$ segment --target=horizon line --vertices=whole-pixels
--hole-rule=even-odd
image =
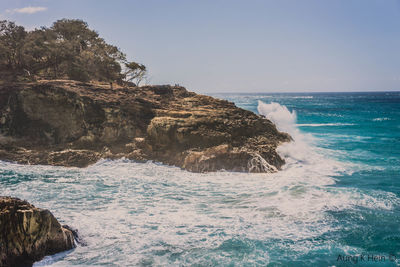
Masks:
[[[235,91],[229,92],[203,92],[201,93],[214,94],[280,94],[278,93],[285,94],[290,94],[299,93],[303,94],[322,93],[390,93],[399,92],[400,94],[400,89],[396,89],[394,90],[386,90],[384,91],[380,90],[360,91],[286,91],[282,92],[276,91],[268,91],[270,92],[263,91],[243,92],[233,92]]]

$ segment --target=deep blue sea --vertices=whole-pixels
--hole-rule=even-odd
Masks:
[[[254,174],[222,172],[197,174],[155,163],[137,163],[123,159],[115,161],[105,159],[85,169],[44,166],[29,166],[0,162],[0,195],[10,195],[28,200],[37,206],[50,209],[59,220],[78,229],[87,246],[79,246],[71,251],[47,257],[35,266],[296,266],[400,266],[400,91],[374,93],[228,94],[212,95],[232,101],[238,106],[263,115],[276,123],[278,128],[291,134],[295,141],[279,147],[279,152],[287,161],[282,171],[274,174]]]

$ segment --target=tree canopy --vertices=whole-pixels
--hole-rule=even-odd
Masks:
[[[137,84],[145,77],[147,69],[144,65],[134,62],[127,61],[126,55],[118,47],[109,44],[94,31],[89,28],[87,23],[81,20],[71,19],[62,19],[57,21],[49,28],[43,27],[28,32],[21,26],[6,20],[0,21],[0,78],[4,79],[15,80],[26,78],[33,79],[37,78],[56,79],[66,78],[81,81],[98,81],[122,83],[124,81],[133,82]]]

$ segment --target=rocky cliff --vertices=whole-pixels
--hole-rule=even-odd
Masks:
[[[277,154],[276,149],[278,145],[291,139],[289,135],[278,131],[272,122],[251,112],[237,107],[231,102],[189,92],[185,88],[177,86],[151,86],[110,89],[106,87],[70,81],[41,81],[43,82],[0,85],[0,159],[28,164],[43,164],[84,167],[97,161],[101,158],[127,158],[141,161],[152,160],[180,167],[190,171],[203,172],[221,170],[259,172],[275,172],[284,164],[284,160]]]
[[[75,248],[73,231],[61,226],[49,210],[39,209],[25,201],[16,198],[6,197],[0,197],[0,266],[32,266],[33,262],[40,260],[46,255],[49,255]]]

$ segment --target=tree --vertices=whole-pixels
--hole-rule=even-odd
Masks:
[[[124,75],[125,75],[125,80],[129,82],[134,82],[138,87],[140,83],[144,78],[145,78],[147,70],[145,65],[134,62],[128,62],[124,64],[126,68]]]
[[[55,22],[51,28],[57,35],[57,40],[65,44],[63,46],[69,46],[72,53],[66,63],[65,69],[69,78],[82,81],[86,81],[95,79],[101,81],[105,81],[111,84],[115,81],[117,82],[121,80],[121,66],[119,62],[126,61],[126,56],[115,46],[107,44],[103,39],[99,37],[98,33],[88,28],[88,24],[81,20],[73,20],[63,19]]]
[[[17,26],[14,22],[4,21],[0,21],[0,76],[8,76],[11,72],[14,76],[13,79],[27,75],[32,76],[36,76],[48,79],[67,78],[86,82],[94,80],[108,82],[112,85],[113,82],[121,83],[125,79],[139,83],[145,77],[146,69],[144,65],[133,62],[127,62],[125,54],[117,47],[109,44],[95,31],[90,29],[87,23],[81,20],[69,19],[62,19],[57,21],[49,28],[43,27],[28,32],[21,26]],[[124,73],[122,70],[122,65],[124,68]]]
[[[1,69],[4,71],[12,71],[15,75],[23,71],[24,65],[24,61],[22,55],[22,49],[24,45],[24,40],[27,34],[23,26],[17,26],[14,22],[4,21],[0,21],[0,46],[1,50],[0,55]]]
[[[46,28],[42,28],[29,32],[26,38],[23,53],[27,67],[31,73],[42,76],[56,79],[65,75],[64,70],[61,66],[64,61],[71,58],[72,55],[71,50],[71,46],[58,40],[56,33],[51,30]]]

